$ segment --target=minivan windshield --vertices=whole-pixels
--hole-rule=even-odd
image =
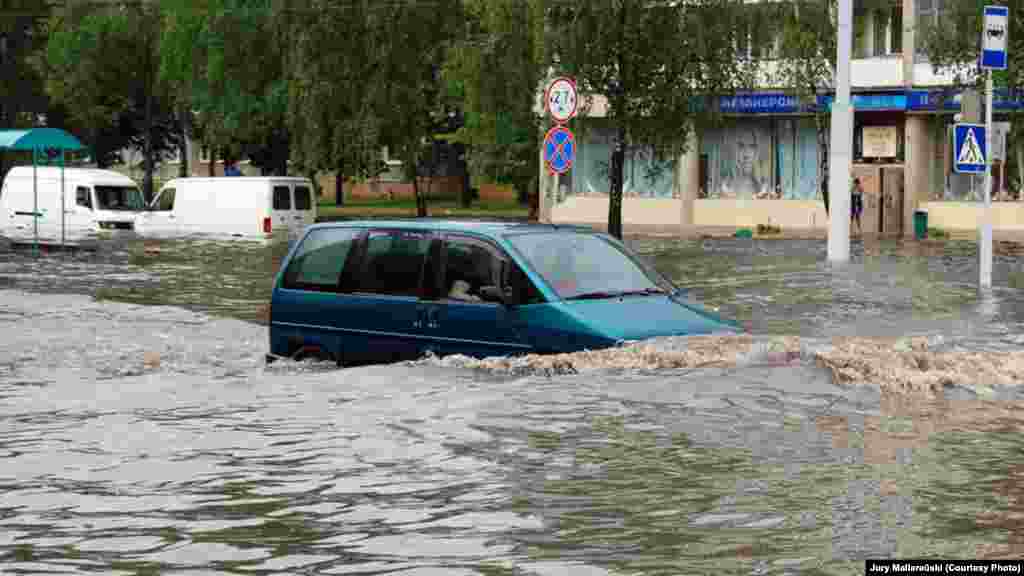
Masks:
[[[145,209],[145,203],[142,195],[138,188],[134,186],[112,185],[96,185],[94,188],[99,210],[109,210],[140,211]]]
[[[673,284],[605,234],[580,232],[557,231],[548,233],[526,233],[505,236],[514,248],[562,299],[597,299],[633,295],[671,293],[677,291]]]

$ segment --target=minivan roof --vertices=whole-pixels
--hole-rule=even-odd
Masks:
[[[482,220],[465,220],[422,218],[412,218],[408,219],[396,219],[335,221],[319,223],[309,227],[313,229],[334,228],[338,227],[377,228],[395,228],[420,231],[458,231],[475,232],[486,235],[493,235],[505,232],[548,232],[557,230],[591,232],[595,232],[595,229],[587,226],[566,224],[554,224],[520,221]]]

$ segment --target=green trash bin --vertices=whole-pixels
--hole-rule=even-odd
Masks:
[[[919,240],[927,238],[928,228],[928,212],[919,210],[914,212],[914,224],[915,238]]]

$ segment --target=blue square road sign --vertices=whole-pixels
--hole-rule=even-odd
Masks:
[[[953,147],[954,173],[984,173],[986,166],[986,131],[985,126],[977,124],[954,124]]]

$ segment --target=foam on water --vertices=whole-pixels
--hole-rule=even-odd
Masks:
[[[962,350],[948,348],[940,336],[916,336],[905,338],[877,338],[837,337],[830,341],[789,336],[726,335],[660,338],[607,349],[548,355],[531,355],[477,359],[465,356],[431,357],[421,361],[429,364],[517,376],[571,374],[617,370],[672,370],[716,367],[735,368],[796,363],[812,363],[826,370],[835,384],[875,386],[884,393],[937,394],[950,387],[963,388],[978,393],[990,393],[993,387],[1016,387],[1024,384],[1024,351]]]

